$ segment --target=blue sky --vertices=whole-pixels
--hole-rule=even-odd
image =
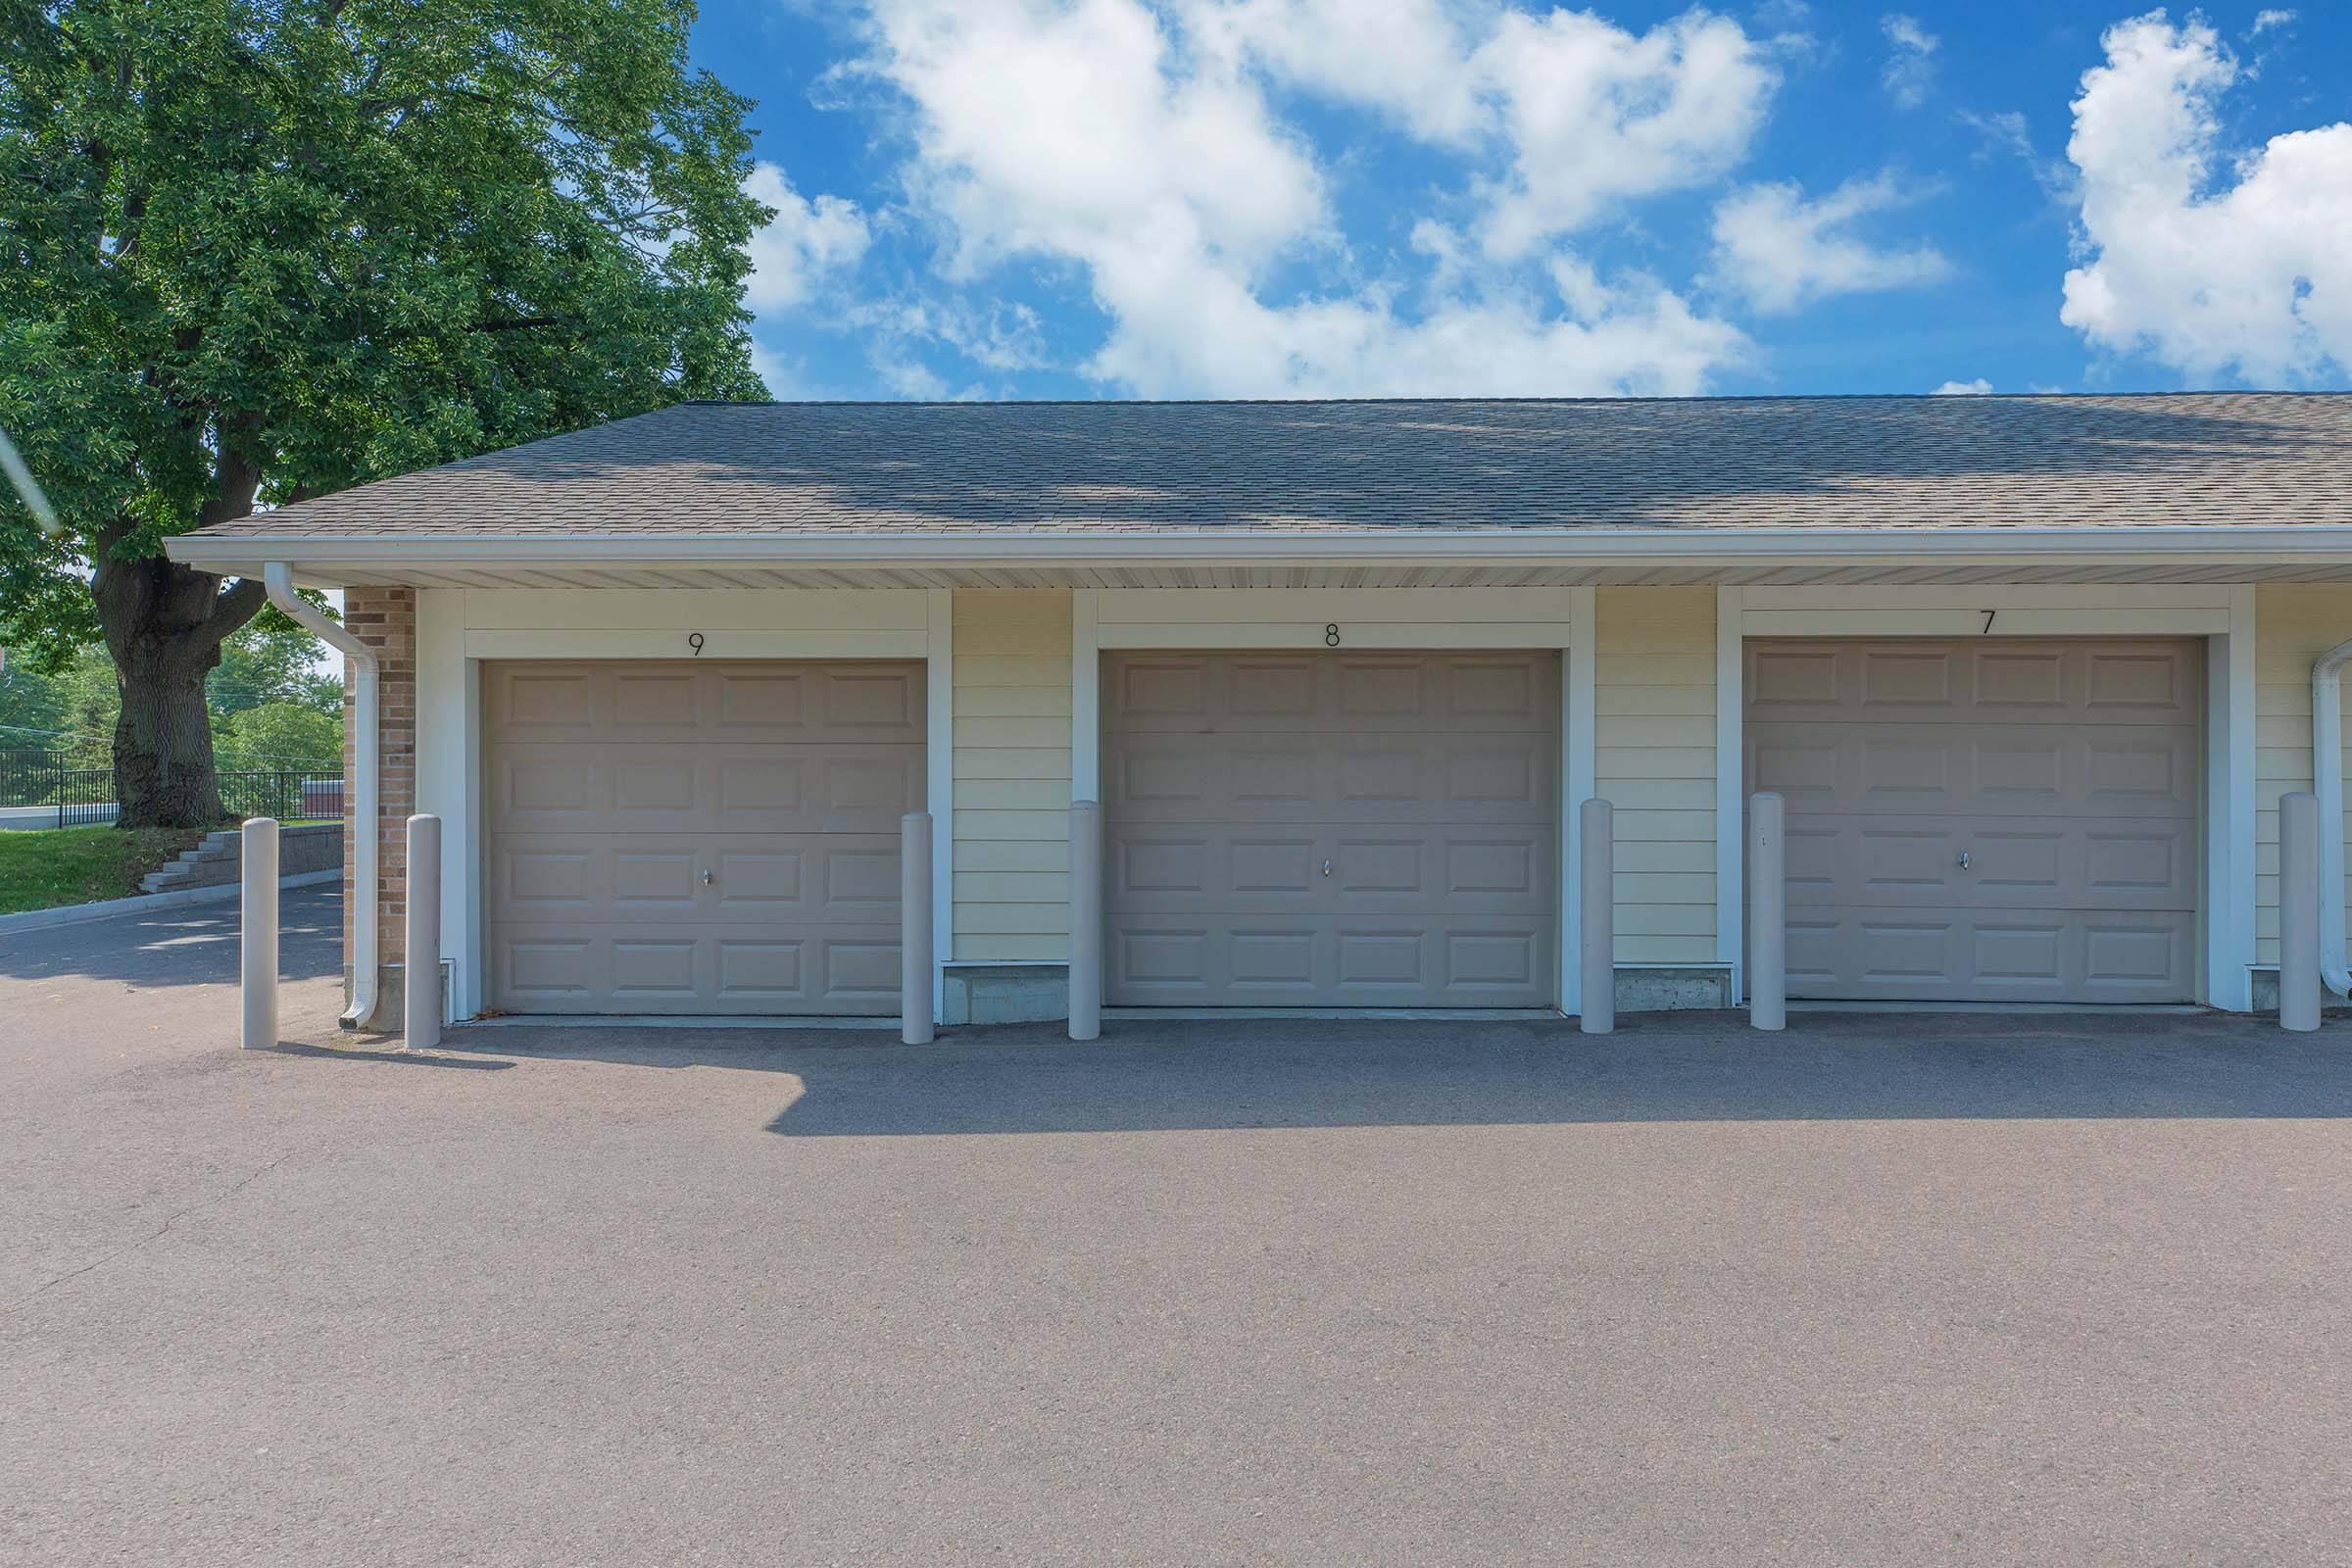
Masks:
[[[758,244],[753,295],[761,369],[778,397],[1096,397],[2139,390],[2254,385],[2345,387],[2352,338],[2352,5],[2218,5],[2192,11],[2070,4],[1860,5],[1772,0],[1712,10],[1623,2],[1585,11],[1441,0],[882,0],[864,5],[712,0],[694,33],[697,60],[759,103],[756,191],[780,211]]]

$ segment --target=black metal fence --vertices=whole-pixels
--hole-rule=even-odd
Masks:
[[[22,825],[68,827],[111,823],[118,813],[112,769],[70,767],[63,753],[0,750],[0,808]],[[305,818],[339,818],[342,814],[342,779],[320,769],[222,770],[217,776],[225,817],[235,820],[264,815],[286,820]]]

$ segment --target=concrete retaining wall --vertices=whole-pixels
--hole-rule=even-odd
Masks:
[[[224,829],[211,834],[176,859],[141,880],[144,892],[155,893],[236,883],[241,875],[241,829]],[[280,834],[280,877],[341,868],[343,832],[341,823],[329,822],[282,828]]]

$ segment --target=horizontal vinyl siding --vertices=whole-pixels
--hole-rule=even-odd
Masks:
[[[1615,804],[1616,954],[1622,963],[1714,963],[1715,959],[1715,589],[1599,589],[1596,594],[1594,679],[1596,791]]]
[[[958,592],[955,596],[955,736],[954,958],[960,960],[1067,959],[1068,832],[1071,769],[1070,702],[1071,596],[1066,592]]]
[[[2257,593],[2256,682],[2257,928],[2259,963],[2276,963],[2278,956],[2278,799],[2282,794],[2313,788],[2310,678],[2313,660],[2332,646],[2352,638],[2352,588],[2337,586],[2262,586]],[[2352,713],[2352,682],[2347,682],[2347,711]],[[2334,830],[2352,828],[2352,811]],[[2352,747],[2346,748],[2346,763],[2352,768]],[[2352,884],[2339,895],[2352,895]],[[2352,721],[2344,731],[2352,738]]]

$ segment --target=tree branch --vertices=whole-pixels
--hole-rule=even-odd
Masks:
[[[217,644],[239,630],[257,614],[268,601],[265,583],[257,578],[242,578],[228,584],[216,597],[204,631]]]

